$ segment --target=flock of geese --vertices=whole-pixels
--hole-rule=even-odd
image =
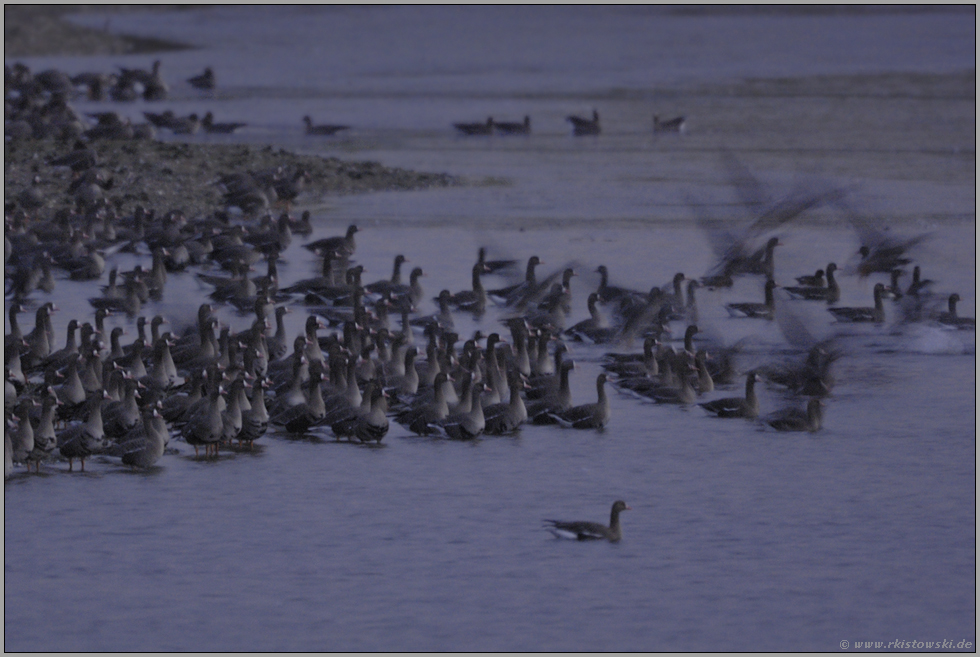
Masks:
[[[163,101],[169,97],[170,90],[161,73],[161,61],[156,59],[150,70],[121,68],[116,72],[86,72],[71,76],[57,69],[48,69],[34,74],[26,64],[18,62],[5,68],[5,97],[8,101],[5,116],[5,131],[8,137],[77,139],[83,137],[90,139],[153,139],[157,129],[168,130],[177,135],[192,135],[202,131],[209,134],[232,134],[249,125],[239,121],[216,122],[211,110],[200,116],[194,113],[179,117],[172,109],[161,112],[142,111],[146,123],[133,124],[129,119],[111,111],[89,115],[98,121],[94,128],[66,102],[81,95],[91,101]],[[531,119],[526,115],[521,122],[495,121],[491,116],[484,122],[452,124],[459,133],[470,136],[491,135],[530,135]],[[593,110],[591,117],[566,116],[575,136],[598,135],[601,131],[598,110]],[[332,136],[351,129],[350,124],[316,124],[308,114],[301,119],[305,134],[312,136]],[[651,126],[654,133],[683,133],[686,129],[686,117],[680,116],[665,120],[655,115]],[[212,67],[206,67],[204,72],[185,80],[190,87],[212,94],[218,85]],[[37,105],[41,98],[50,99],[39,112]]]
[[[298,185],[306,172],[232,172],[221,179],[229,203],[242,205],[246,219],[236,223],[226,211],[191,220],[176,210],[160,213],[140,207],[130,216],[118,216],[111,203],[82,203],[47,217],[25,192],[5,205],[5,288],[10,332],[5,335],[5,475],[18,463],[32,471],[60,458],[84,471],[86,459],[99,454],[135,468],[153,467],[176,438],[187,443],[200,458],[216,458],[222,449],[249,450],[272,426],[279,435],[331,434],[337,439],[375,446],[385,440],[391,420],[420,436],[461,440],[516,433],[524,423],[600,431],[612,420],[607,387],[660,405],[699,405],[709,415],[758,421],[778,431],[819,432],[823,421],[823,401],[834,388],[833,364],[844,352],[832,341],[814,342],[802,358],[739,371],[736,347],[699,341],[697,289],[731,287],[739,277],[761,277],[763,299],[725,304],[731,317],[768,321],[777,319],[776,292],[826,307],[837,322],[880,324],[892,313],[903,322],[925,322],[948,330],[975,330],[975,320],[957,315],[958,294],[937,294],[916,264],[909,285],[902,285],[914,249],[929,236],[898,239],[852,211],[841,191],[798,192],[774,204],[750,198],[759,186],[733,157],[722,154],[754,220],[736,230],[692,204],[717,261],[702,278],[681,274],[646,291],[615,286],[605,265],[594,267],[600,284],[586,296],[589,318],[572,325],[574,266],[538,276],[541,259],[488,260],[486,249],[479,249],[468,283],[430,297],[439,311],[423,316],[419,309],[428,301],[417,265],[404,280],[405,254],[395,255],[391,277],[363,283],[364,268],[356,261],[356,224],[341,235],[313,240],[309,214],[253,217],[238,196],[262,180]],[[775,281],[777,230],[810,208],[830,203],[848,216],[861,243],[854,275],[877,277],[871,307],[841,307],[840,267],[834,262],[784,288]],[[65,112],[68,88],[87,84],[91,98],[106,81],[37,74],[18,64],[5,70],[10,103],[34,104],[40,96]],[[162,298],[170,276],[193,277],[209,289],[192,326],[165,329],[166,318],[143,314],[143,305]],[[71,318],[61,349],[51,321],[57,304],[39,297],[56,291],[55,271],[72,280],[107,282],[90,300],[93,316]],[[568,347],[572,341],[610,346],[595,380],[595,401],[574,405],[568,380],[575,366]],[[277,264],[297,236],[318,261],[312,277],[280,286]],[[548,520],[555,535],[619,540],[619,513],[630,508],[617,500],[608,525]],[[151,71],[122,70],[110,85],[165,98],[158,61]],[[50,164],[72,169],[72,195],[97,166],[82,143]],[[805,402],[762,416],[756,388],[761,381]],[[454,125],[464,134],[527,134],[531,118],[520,121]],[[502,323],[463,337],[455,331],[461,314],[480,321],[492,307]],[[193,124],[166,112],[146,119],[176,132],[193,133]],[[121,313],[135,323],[136,339],[126,343],[120,326],[106,332],[106,317]],[[576,135],[599,134],[599,115],[568,118]],[[252,319],[235,328],[218,320],[216,306],[227,306]],[[128,272],[110,266],[117,251],[148,259]],[[290,312],[307,313],[302,334],[287,336],[283,317]],[[303,120],[309,134],[331,135],[349,126],[315,125],[307,115]],[[215,88],[214,73],[209,69],[187,82],[204,91]],[[663,121],[654,116],[656,132],[683,131],[684,118]],[[213,131],[232,132],[242,124],[216,124],[209,112],[200,125]],[[737,385],[744,379],[743,395],[706,399],[718,389]],[[683,325],[683,345],[670,344],[670,323]],[[34,326],[21,330],[21,316],[33,311]],[[283,189],[282,198],[295,198],[300,189]],[[515,281],[509,275],[523,264],[524,276]],[[265,276],[250,273],[264,264]],[[628,350],[642,340],[642,351]]]

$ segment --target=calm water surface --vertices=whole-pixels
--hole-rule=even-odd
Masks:
[[[52,462],[37,475],[16,474],[5,486],[5,649],[13,651],[270,650],[834,650],[842,641],[975,640],[975,336],[894,323],[891,309],[886,326],[846,332],[823,430],[815,435],[779,435],[750,422],[711,419],[700,409],[649,405],[610,390],[613,418],[603,433],[525,426],[518,435],[464,443],[418,438],[393,422],[381,449],[335,443],[328,430],[300,441],[269,432],[255,452],[199,461],[182,441],[149,472],[133,474],[109,458],[92,460],[84,476]],[[694,197],[717,216],[746,219],[719,163],[719,148],[733,149],[777,199],[801,183],[845,185],[862,211],[890,219],[897,234],[933,233],[914,257],[941,293],[960,292],[960,314],[975,315],[975,103],[971,97],[918,98],[911,87],[871,100],[853,88],[853,128],[825,118],[805,130],[800,122],[843,106],[796,98],[738,98],[699,89],[743,79],[853,74],[952,74],[974,67],[974,14],[834,16],[673,16],[657,10],[538,8],[223,8],[111,17],[111,29],[193,41],[206,48],[162,56],[173,102],[111,107],[139,119],[141,110],[214,111],[218,119],[251,122],[240,140],[467,177],[470,187],[332,198],[314,205],[317,239],[359,224],[357,257],[370,281],[388,276],[397,252],[424,268],[426,294],[466,288],[478,246],[521,261],[539,254],[544,274],[574,264],[572,323],[587,316],[584,298],[599,283],[593,269],[605,263],[618,284],[644,289],[667,283],[677,270],[698,277],[714,263],[686,200]],[[853,265],[858,238],[839,214],[821,207],[781,230],[776,277],[781,283],[834,261]],[[741,369],[801,353],[774,324],[728,319],[725,302],[761,300],[761,281],[747,277],[730,290],[700,293],[701,330],[727,344],[747,338]],[[542,517],[606,520],[613,499],[630,503],[619,545],[556,541],[540,527]],[[189,275],[171,275],[163,301],[144,308],[179,324],[189,322],[206,287]],[[535,132],[527,139],[461,139],[448,130],[451,122],[481,120],[489,113],[505,121],[531,114]],[[575,403],[591,402],[603,348],[571,344]],[[93,287],[59,280],[55,326],[61,341],[68,318],[88,316]],[[152,57],[29,59],[35,69],[55,64],[73,72],[151,63]],[[279,269],[283,285],[315,274],[315,258],[295,239]],[[299,119],[308,112],[318,121],[352,123],[349,137],[313,143],[301,134]],[[690,135],[654,141],[648,125],[653,113],[689,113]],[[819,339],[842,331],[819,306],[786,304]],[[598,139],[572,139],[564,115],[602,111],[605,131]],[[842,277],[843,305],[869,305],[875,278]],[[204,98],[179,81],[212,64],[220,78],[216,98]],[[500,330],[496,308],[479,323],[458,317],[459,333]],[[762,413],[794,403],[762,386]],[[286,316],[291,335],[301,331],[306,311]],[[250,318],[222,310],[223,321],[244,329]],[[708,397],[741,394],[742,383]],[[119,256],[119,267],[149,260]],[[763,110],[773,122],[754,124]]]

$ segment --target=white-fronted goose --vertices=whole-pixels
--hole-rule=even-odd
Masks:
[[[677,133],[683,133],[686,129],[686,121],[685,117],[681,116],[665,120],[660,120],[658,116],[654,114],[653,119],[653,133],[666,133],[670,132]]]
[[[493,126],[497,133],[505,135],[526,135],[530,134],[530,118],[526,114],[522,122],[500,122],[494,121]]]
[[[547,528],[556,538],[566,538],[578,540],[588,540],[603,539],[613,542],[618,542],[622,537],[622,532],[619,515],[623,511],[632,509],[623,500],[617,500],[612,506],[609,527],[599,523],[584,521],[572,521],[544,520]]]
[[[828,263],[826,270],[826,285],[789,287],[784,288],[785,291],[794,297],[807,300],[820,300],[825,301],[830,304],[838,302],[840,298],[840,287],[836,280],[835,275],[838,266],[834,263]],[[824,270],[819,270],[821,274],[820,280],[823,281]]]
[[[465,135],[490,135],[492,132],[494,123],[492,117],[489,117],[485,123],[454,123],[453,125],[456,130]]]
[[[577,136],[592,135],[597,135],[601,132],[598,112],[594,108],[591,120],[574,115],[567,116],[566,120],[572,124],[573,130],[573,134]]]
[[[350,129],[350,126],[345,125],[327,124],[313,124],[312,119],[308,116],[304,116],[303,120],[305,127],[305,131],[307,135],[327,136],[331,136],[341,131]]]
[[[795,407],[789,407],[773,413],[765,418],[765,422],[770,426],[779,431],[799,431],[816,432],[822,428],[823,410],[823,403],[818,399],[811,399],[808,403],[805,411]]]
[[[765,290],[765,303],[752,303],[750,302],[726,304],[726,308],[732,317],[758,318],[770,320],[774,319],[774,296],[773,291],[777,285],[772,279],[766,281]]]
[[[759,378],[758,374],[753,371],[746,376],[745,397],[724,398],[698,404],[703,408],[719,417],[726,418],[742,417],[751,419],[759,416],[759,401],[754,387]]]
[[[885,318],[883,303],[884,285],[879,283],[874,286],[874,307],[858,307],[828,308],[827,310],[833,314],[838,322],[867,323],[883,323]]]
[[[975,318],[959,317],[957,313],[956,305],[960,300],[960,296],[956,293],[952,293],[948,300],[948,311],[942,313],[937,317],[937,321],[944,326],[961,330],[975,330]]]
[[[192,87],[203,90],[214,90],[216,82],[215,76],[211,67],[206,67],[203,73],[187,79],[187,81]]]
[[[594,403],[575,406],[552,416],[563,426],[577,429],[602,429],[608,422],[611,416],[610,405],[605,389],[605,384],[607,380],[607,374],[603,372],[596,377],[597,401]]]

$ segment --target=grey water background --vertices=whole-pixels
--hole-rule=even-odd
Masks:
[[[750,422],[710,419],[700,410],[644,404],[610,390],[613,418],[603,433],[525,426],[518,435],[466,443],[419,439],[394,423],[380,450],[334,443],[330,434],[294,441],[269,431],[256,455],[227,454],[216,462],[197,460],[184,442],[148,473],[132,473],[108,459],[92,461],[83,476],[51,463],[37,476],[18,475],[5,485],[5,651],[264,650],[834,650],[844,641],[975,640],[975,345],[972,336],[921,325],[898,326],[890,309],[887,326],[848,330],[821,433],[780,435]],[[173,100],[154,104],[81,103],[88,110],[200,112],[251,124],[241,135],[190,140],[239,141],[466,177],[475,184],[461,188],[337,197],[313,207],[317,238],[359,224],[357,259],[370,281],[388,276],[397,252],[424,268],[426,294],[466,288],[478,246],[523,261],[537,253],[548,271],[575,262],[573,323],[583,318],[598,264],[608,265],[614,283],[643,289],[668,283],[677,270],[699,277],[714,259],[685,199],[696,198],[714,215],[747,220],[719,163],[720,148],[731,150],[779,198],[801,182],[846,186],[854,203],[902,235],[933,234],[914,256],[939,291],[961,294],[960,314],[975,315],[975,92],[919,96],[921,76],[952,76],[975,67],[975,14],[970,11],[831,13],[689,11],[636,7],[213,7],[169,12],[77,16],[78,22],[123,32],[188,41],[202,48],[153,56],[25,59],[36,70],[53,65],[74,72],[162,62]],[[775,276],[781,283],[834,261],[854,265],[858,239],[844,218],[821,207],[781,229]],[[723,303],[761,299],[761,281],[749,277],[728,291],[700,291],[701,328],[728,344],[750,336],[742,368],[803,352],[772,323],[728,319]],[[617,497],[630,503],[619,545],[557,541],[540,528],[542,517],[604,520]],[[162,302],[143,310],[188,322],[207,286],[172,275]],[[518,120],[533,118],[529,138],[461,138],[449,127],[453,121]],[[591,402],[603,348],[574,345],[573,399]],[[72,316],[88,316],[92,287],[58,280],[58,336]],[[315,259],[295,239],[279,270],[283,284],[315,274]],[[597,138],[573,139],[564,116],[600,110],[604,132]],[[341,138],[313,140],[302,134],[301,116],[354,126]],[[842,331],[821,308],[791,306],[818,338]],[[870,305],[873,278],[845,277],[841,305]],[[653,115],[688,115],[689,135],[653,137]],[[179,82],[212,65],[220,86],[210,97]],[[843,93],[798,94],[791,82],[835,79]],[[459,332],[499,330],[494,309],[479,324],[459,317]],[[791,403],[774,390],[760,390],[763,414]],[[746,93],[746,79],[768,82],[767,93]],[[225,313],[233,328],[246,328],[249,318]],[[294,335],[306,316],[286,315]],[[740,394],[742,383],[709,398]]]

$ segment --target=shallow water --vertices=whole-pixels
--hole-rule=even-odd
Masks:
[[[39,475],[16,474],[5,486],[5,650],[94,650],[833,650],[843,641],[975,640],[975,336],[923,325],[897,326],[890,306],[886,326],[847,331],[821,433],[785,436],[748,422],[711,419],[700,409],[648,405],[611,390],[612,420],[603,433],[525,426],[517,436],[458,443],[414,437],[395,422],[378,450],[335,443],[328,431],[300,441],[269,433],[254,454],[225,454],[216,462],[197,460],[183,441],[150,472],[133,474],[108,458],[91,460],[84,476],[51,463]],[[539,254],[544,274],[574,263],[572,323],[586,317],[585,298],[598,282],[595,266],[606,264],[614,283],[641,289],[667,284],[677,270],[698,277],[714,262],[686,200],[693,197],[715,216],[747,220],[719,163],[719,149],[729,148],[779,199],[797,184],[846,186],[860,210],[886,219],[898,234],[933,233],[914,258],[941,293],[959,292],[961,315],[975,315],[975,102],[971,93],[947,93],[949,77],[974,67],[974,14],[827,16],[744,15],[674,16],[658,10],[538,8],[225,8],[111,17],[113,29],[198,42],[209,47],[162,57],[175,101],[114,107],[138,119],[142,110],[214,111],[218,119],[255,123],[241,140],[468,177],[472,187],[332,198],[315,204],[316,238],[359,225],[357,258],[368,281],[387,277],[397,252],[424,268],[426,294],[466,288],[478,246],[521,261]],[[776,277],[781,283],[834,261],[854,265],[858,238],[838,213],[821,207],[780,230]],[[729,319],[724,303],[761,299],[761,281],[749,276],[727,291],[699,290],[700,327],[726,344],[748,338],[741,369],[800,352],[774,323]],[[542,517],[603,520],[618,497],[630,503],[619,545],[556,541],[540,527]],[[161,311],[176,325],[189,322],[206,287],[189,275],[171,275],[163,302],[144,307],[147,317]],[[532,115],[530,138],[464,139],[451,134],[451,122],[481,120],[489,113],[505,121]],[[745,78],[800,78],[833,75],[847,93],[794,93],[784,79],[762,95],[726,92]],[[602,347],[573,344],[572,397],[579,403],[593,400]],[[89,316],[94,287],[58,280],[55,325],[61,340],[69,317]],[[283,285],[315,274],[315,258],[295,239],[279,269]],[[842,332],[823,308],[786,302],[818,339]],[[76,71],[152,62],[152,57],[29,60]],[[596,106],[605,128],[599,138],[573,139],[563,118]],[[354,124],[348,137],[314,141],[302,136],[299,118]],[[689,115],[690,134],[653,139],[648,128],[652,113]],[[874,278],[841,277],[842,305],[869,305]],[[204,98],[178,82],[212,64],[220,80],[216,98]],[[480,323],[457,317],[459,333],[500,330],[494,308]],[[793,403],[762,386],[762,413]],[[286,318],[292,335],[301,331],[305,309]],[[246,328],[250,318],[222,312],[234,329]],[[840,76],[879,76],[867,86]],[[740,394],[742,383],[706,397]]]

